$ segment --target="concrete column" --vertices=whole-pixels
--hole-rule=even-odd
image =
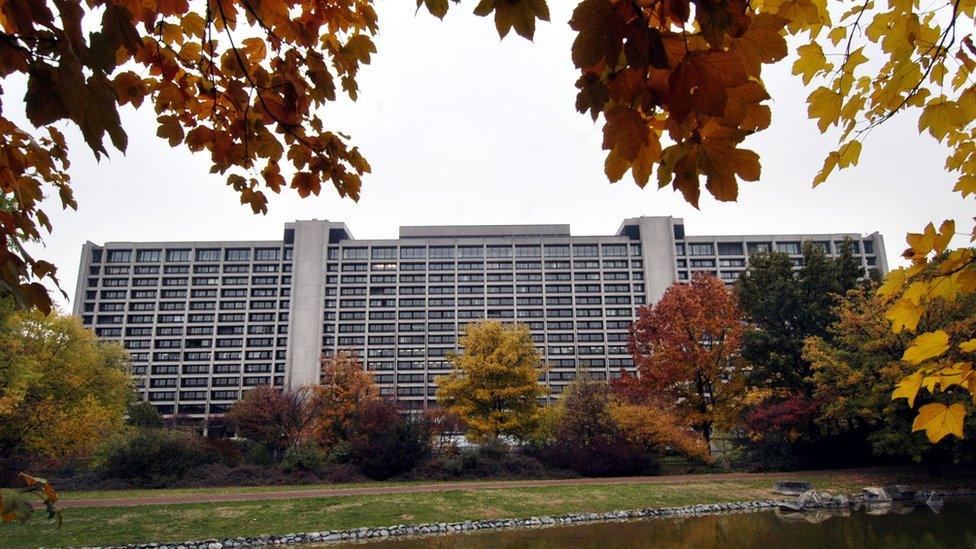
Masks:
[[[669,217],[639,217],[639,223],[648,305],[653,306],[663,295],[666,289],[677,280],[675,256],[674,219]]]
[[[285,386],[292,388],[319,382],[322,333],[326,259],[329,230],[329,221],[310,220],[286,224],[286,228],[294,228],[294,243],[288,341]]]

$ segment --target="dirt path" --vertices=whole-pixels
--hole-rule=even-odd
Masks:
[[[295,499],[325,497],[433,492],[457,490],[479,490],[565,486],[636,484],[673,484],[730,481],[765,480],[769,481],[800,478],[816,475],[827,475],[839,478],[877,475],[882,470],[874,469],[858,469],[854,470],[812,471],[785,473],[735,473],[637,477],[586,478],[539,480],[471,481],[336,488],[284,489],[280,491],[267,491],[248,493],[220,493],[221,488],[214,488],[211,493],[150,496],[146,497],[78,500],[67,500],[60,502],[63,508],[153,505]]]

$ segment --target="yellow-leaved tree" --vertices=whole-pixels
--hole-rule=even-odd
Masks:
[[[547,393],[537,380],[544,371],[540,355],[534,346],[529,329],[523,325],[504,325],[496,320],[468,324],[465,336],[461,339],[462,353],[450,357],[453,367],[452,374],[438,378],[437,401],[467,424],[469,438],[478,441],[491,441],[503,436],[526,437],[534,430],[540,418],[538,399]]]
[[[36,311],[9,313],[12,304],[7,300],[0,300],[0,308],[8,308],[8,313],[0,311],[0,458],[22,456],[55,464],[89,456],[106,436],[121,429],[131,389],[128,353],[116,343],[101,342],[74,317],[56,313],[46,316]]]

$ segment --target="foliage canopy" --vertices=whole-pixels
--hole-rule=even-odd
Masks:
[[[533,431],[539,419],[539,406],[537,399],[547,394],[537,379],[543,371],[541,358],[533,343],[529,329],[523,325],[504,325],[496,320],[469,324],[461,341],[462,353],[450,357],[453,367],[452,374],[438,378],[437,399],[439,403],[466,423],[468,427],[468,436],[477,441],[492,440],[504,435],[523,438]]]

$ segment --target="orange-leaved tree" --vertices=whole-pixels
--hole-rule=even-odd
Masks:
[[[673,403],[679,412],[701,432],[706,441],[710,440],[713,425],[726,426],[735,414],[743,392],[740,351],[742,331],[742,321],[735,297],[719,279],[709,275],[697,274],[689,284],[678,283],[670,286],[655,306],[640,308],[638,320],[632,325],[629,344],[639,377],[631,382],[650,399]]]
[[[364,370],[361,362],[348,352],[340,352],[335,355],[321,358],[321,376],[320,384],[314,387],[314,398],[317,404],[318,415],[314,428],[314,439],[320,446],[327,447],[341,440],[348,440],[356,414],[362,407],[379,398],[379,390],[373,380],[372,375]]]

